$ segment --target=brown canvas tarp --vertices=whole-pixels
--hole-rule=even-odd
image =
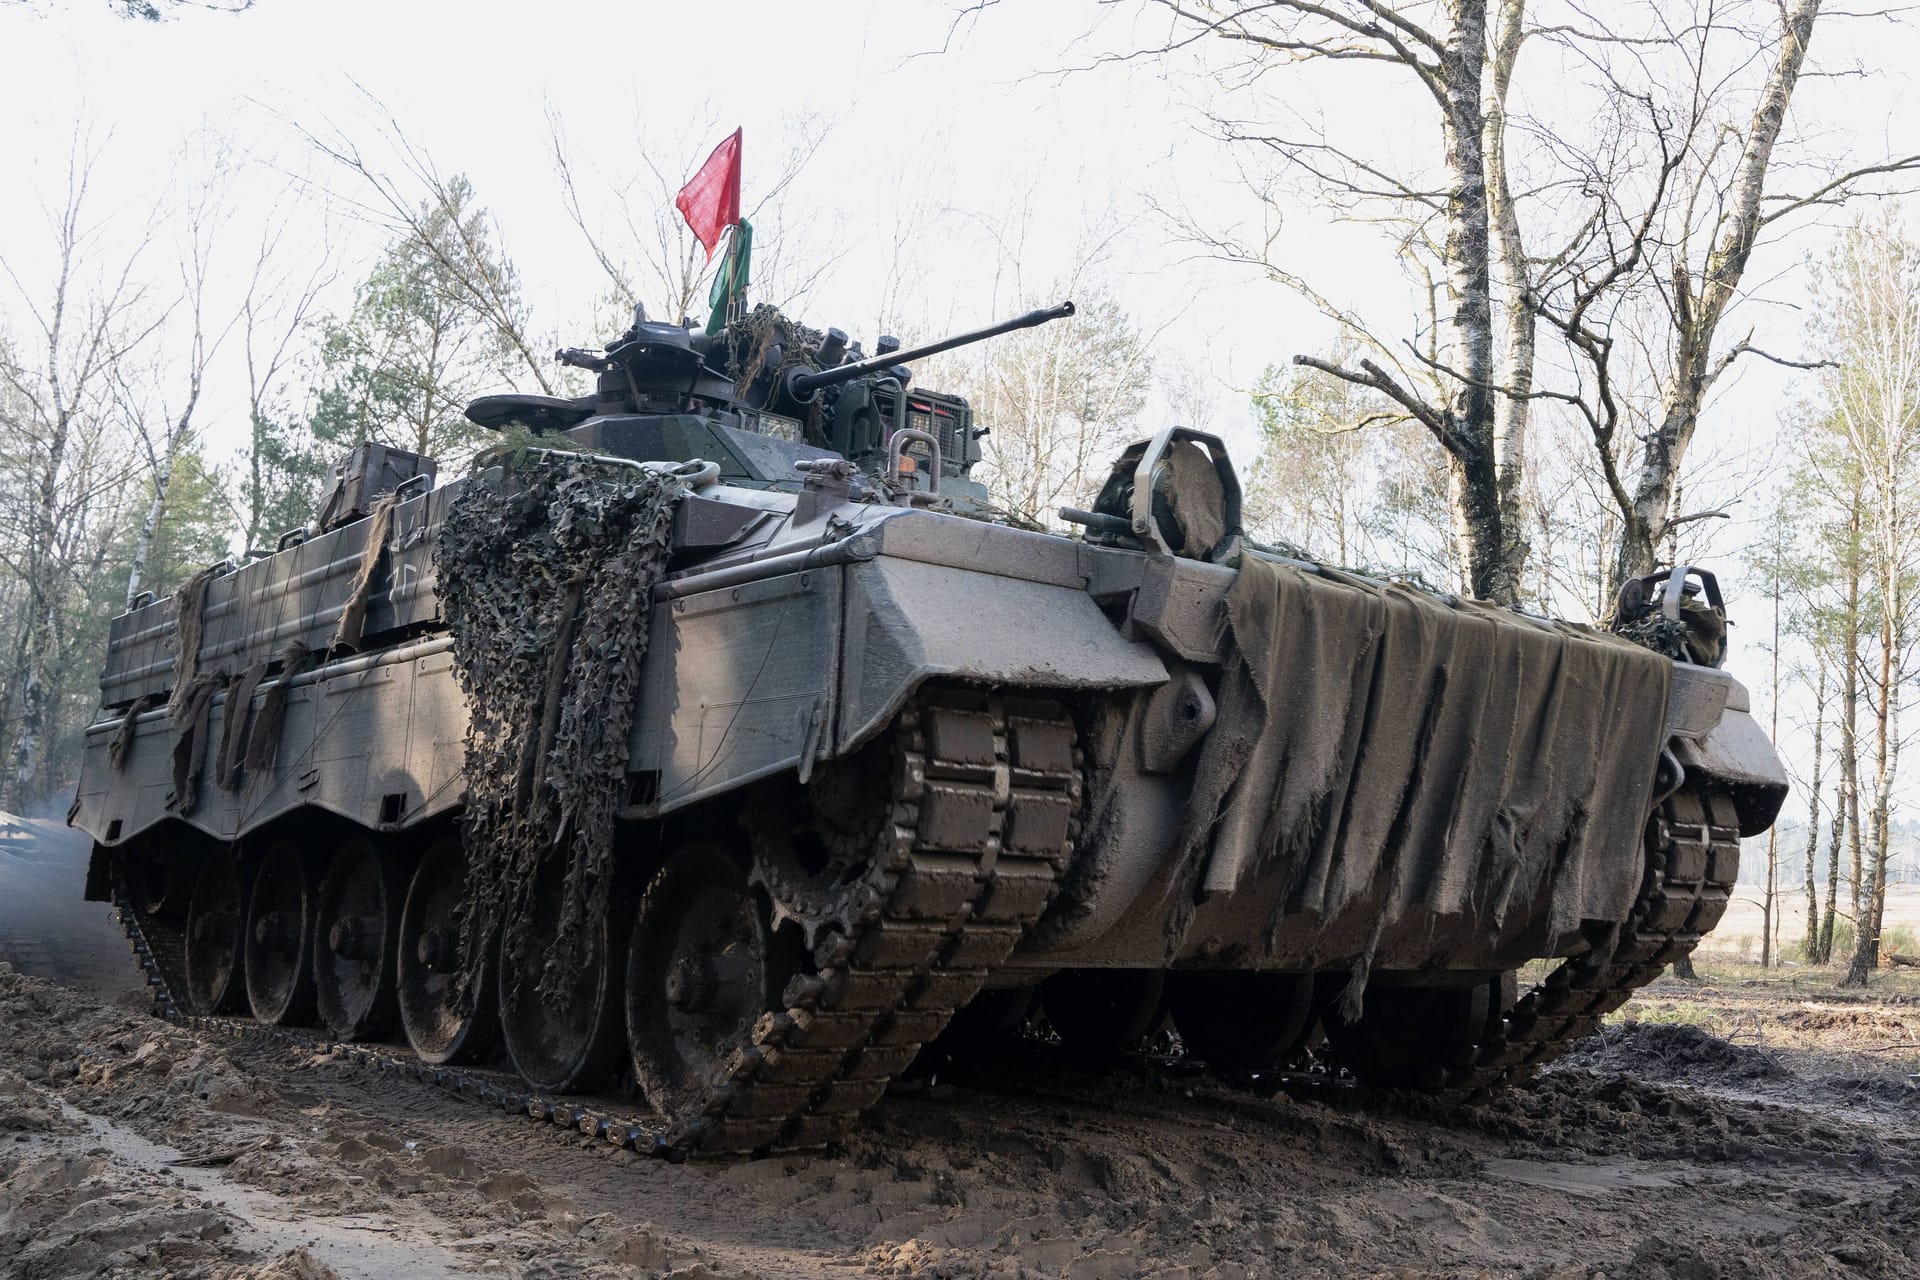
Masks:
[[[1283,885],[1274,917],[1365,920],[1347,952],[1365,972],[1385,925],[1415,911],[1426,918],[1451,917],[1489,935],[1545,913],[1550,930],[1563,934],[1597,911],[1623,912],[1639,887],[1637,851],[1660,749],[1672,669],[1668,659],[1599,632],[1323,571],[1319,575],[1248,554],[1226,604],[1233,652],[1223,675],[1217,723],[1204,748],[1190,814],[1186,862],[1197,889],[1227,893],[1252,876]]]

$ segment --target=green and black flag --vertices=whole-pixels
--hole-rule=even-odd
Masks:
[[[743,218],[734,225],[727,253],[713,281],[709,295],[710,313],[706,328],[708,334],[715,334],[728,323],[744,316],[746,307],[746,291],[749,280],[752,240],[752,225]]]

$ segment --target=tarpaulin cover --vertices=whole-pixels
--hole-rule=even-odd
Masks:
[[[1356,937],[1353,952],[1363,974],[1386,923],[1417,907],[1428,916],[1456,916],[1491,934],[1544,912],[1555,933],[1573,930],[1587,917],[1623,916],[1640,886],[1641,835],[1660,751],[1672,668],[1664,656],[1588,628],[1528,619],[1490,605],[1446,599],[1325,571],[1317,574],[1248,554],[1226,603],[1231,647],[1219,698],[1219,719],[1203,750],[1188,828],[1187,864],[1210,891],[1229,891],[1253,874],[1284,885],[1276,916],[1332,918],[1368,899],[1371,937]]]

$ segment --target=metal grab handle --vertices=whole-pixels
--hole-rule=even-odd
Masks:
[[[1170,558],[1175,555],[1153,515],[1153,483],[1155,470],[1177,441],[1191,441],[1208,449],[1222,487],[1224,535],[1220,546],[1230,548],[1242,524],[1242,491],[1223,442],[1216,435],[1181,426],[1167,426],[1156,434],[1146,446],[1136,466],[1131,499],[1131,521],[1133,533],[1150,553],[1158,558]]]
[[[405,501],[417,496],[423,495],[431,490],[434,478],[431,474],[422,472],[408,477],[398,483],[393,491],[396,502]],[[410,487],[418,492],[409,492]]]
[[[696,458],[678,462],[649,461],[642,464],[642,468],[681,481],[691,490],[697,490],[717,483],[720,476],[720,465],[709,460]]]
[[[1708,602],[1712,607],[1722,609],[1724,605],[1716,576],[1710,571],[1691,565],[1675,565],[1668,575],[1661,606],[1662,615],[1671,621],[1679,621],[1681,604],[1684,596],[1686,580],[1691,575],[1699,578]]]
[[[926,443],[930,452],[930,478],[927,496],[936,498],[940,493],[940,479],[942,468],[942,456],[939,441],[929,432],[914,428],[900,428],[893,432],[888,445],[888,482],[898,490],[902,484],[900,467],[905,443],[910,440],[916,440]]]

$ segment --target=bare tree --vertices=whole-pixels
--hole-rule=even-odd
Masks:
[[[989,350],[958,361],[937,376],[941,386],[964,393],[991,434],[985,438],[982,475],[996,504],[1018,519],[1037,526],[1055,523],[1060,505],[1087,506],[1104,479],[1113,456],[1133,435],[1148,398],[1152,375],[1152,336],[1142,331],[1100,282],[1096,271],[1084,268],[1075,279],[1061,281],[1016,305],[1039,306],[1042,298],[1077,296],[1075,317],[993,340]]]
[[[1300,360],[1384,394],[1443,446],[1449,461],[1465,587],[1489,599],[1515,599],[1531,552],[1524,501],[1534,407],[1552,406],[1585,425],[1615,542],[1601,569],[1606,599],[1622,574],[1644,572],[1684,526],[1718,511],[1678,512],[1674,504],[1707,392],[1738,357],[1761,352],[1752,335],[1721,339],[1757,244],[1805,224],[1803,214],[1899,183],[1920,157],[1826,164],[1797,152],[1783,171],[1777,163],[1819,1],[1649,4],[1598,12],[1571,0],[1143,0],[1172,18],[1164,43],[1097,61],[1225,55],[1206,66],[1229,106],[1213,114],[1213,130],[1243,157],[1265,157],[1277,177],[1253,169],[1248,180],[1270,210],[1257,233],[1222,231],[1215,215],[1162,207],[1189,236],[1223,259],[1254,263],[1313,302],[1370,352],[1356,361]],[[1411,336],[1390,339],[1285,256],[1276,204],[1284,179],[1297,180],[1336,217],[1381,228],[1425,306]],[[1422,103],[1433,144],[1416,156],[1255,91],[1271,74],[1296,79],[1315,70],[1351,89],[1393,77]],[[1529,47],[1550,58],[1559,94],[1518,102],[1518,65]],[[1789,194],[1770,175],[1819,170],[1806,189]],[[1542,353],[1541,327],[1559,340]]]
[[[1351,148],[1319,125],[1291,131],[1267,121],[1218,116],[1214,127],[1227,142],[1253,147],[1307,179],[1339,214],[1388,222],[1431,307],[1418,339],[1387,342],[1275,254],[1276,224],[1256,244],[1223,233],[1178,210],[1175,217],[1220,256],[1263,264],[1271,275],[1311,298],[1369,350],[1350,364],[1302,354],[1296,361],[1378,393],[1394,405],[1397,420],[1416,422],[1438,442],[1447,457],[1464,585],[1476,596],[1514,601],[1525,539],[1508,536],[1502,512],[1515,509],[1525,454],[1527,393],[1515,383],[1532,383],[1532,315],[1506,311],[1513,342],[1496,344],[1494,277],[1497,258],[1513,279],[1526,272],[1519,222],[1504,181],[1489,183],[1488,131],[1498,135],[1492,157],[1499,161],[1507,90],[1521,43],[1522,3],[1512,0],[1490,15],[1488,0],[1390,6],[1371,0],[1154,0],[1173,16],[1175,31],[1153,54],[1170,55],[1203,40],[1222,41],[1242,54],[1230,73],[1248,80],[1273,67],[1349,62],[1388,67],[1416,88],[1431,110],[1440,160],[1435,173],[1400,174],[1386,158]]]
[[[612,173],[570,142],[558,113],[549,107],[548,127],[551,156],[567,213],[606,281],[608,297],[625,320],[637,303],[667,321],[697,318],[705,301],[703,287],[713,263],[674,205],[674,198],[728,127],[711,115],[661,137],[657,121],[636,121],[633,139],[619,147],[620,167]],[[759,233],[754,246],[754,284],[767,301],[784,309],[800,303],[841,256],[820,234],[814,211],[793,205],[790,193],[833,128],[830,119],[801,112],[790,119],[787,133],[762,161],[756,144],[745,153],[754,160],[743,168],[744,193],[752,199],[743,212]]]
[[[1873,719],[1873,763],[1870,843],[1847,985],[1863,984],[1877,963],[1891,844],[1891,808],[1901,750],[1900,715],[1903,689],[1914,674],[1914,645],[1920,634],[1920,612],[1913,583],[1920,572],[1920,249],[1884,211],[1872,224],[1855,224],[1831,254],[1824,328],[1839,367],[1828,377],[1828,398],[1834,427],[1861,475],[1866,498],[1863,537],[1877,626],[1864,681]]]
[[[183,448],[191,443],[209,365],[239,319],[237,312],[218,322],[209,316],[209,286],[214,259],[229,220],[226,157],[216,148],[211,155],[211,170],[203,175],[181,174],[187,188],[181,211],[182,242],[180,249],[181,298],[165,315],[170,320],[176,313],[184,330],[184,348],[169,358],[162,356],[148,363],[145,378],[125,360],[111,370],[116,403],[135,433],[149,470],[152,494],[136,533],[128,573],[126,597],[129,607],[142,588],[154,539],[167,506],[169,490]],[[182,385],[171,405],[162,385],[171,376],[178,376]]]
[[[287,439],[289,433],[307,434],[293,421],[295,413],[288,401],[290,381],[321,294],[338,276],[328,253],[314,259],[285,264],[287,224],[276,201],[264,222],[240,314],[247,382],[249,430],[241,482],[243,548],[261,547],[268,533],[291,527],[295,520],[288,507],[298,503],[299,495],[287,493],[303,481],[304,442]]]
[[[1450,525],[1444,489],[1435,490],[1434,480],[1444,467],[1432,442],[1418,425],[1405,422],[1390,401],[1371,390],[1311,368],[1270,366],[1255,385],[1252,401],[1262,446],[1247,480],[1249,526],[1258,536],[1290,546],[1296,554],[1371,573],[1415,580],[1440,581],[1447,576]]]
[[[1659,548],[1675,523],[1691,517],[1675,511],[1675,489],[1709,391],[1739,356],[1751,354],[1804,368],[1814,365],[1768,354],[1754,345],[1752,330],[1730,342],[1721,341],[1721,328],[1742,293],[1752,255],[1767,235],[1788,232],[1803,211],[1837,205],[1911,173],[1920,156],[1889,157],[1861,165],[1833,165],[1808,190],[1781,191],[1776,162],[1786,132],[1793,97],[1804,71],[1821,0],[1794,0],[1775,6],[1773,30],[1745,36],[1735,15],[1704,8],[1676,43],[1690,58],[1684,130],[1673,141],[1669,154],[1687,157],[1692,180],[1681,185],[1657,250],[1641,253],[1621,277],[1642,271],[1660,291],[1671,323],[1657,419],[1644,439],[1637,476],[1621,507],[1623,522],[1614,581],[1653,570]],[[1739,56],[1770,49],[1771,58],[1745,121],[1727,121],[1714,116],[1715,96],[1725,85],[1713,56],[1716,39],[1729,31],[1739,36]]]
[[[499,343],[514,354],[516,366],[546,394],[555,394],[556,384],[550,355],[538,353],[530,332],[530,317],[497,221],[477,208],[470,183],[460,174],[444,174],[422,147],[408,138],[394,114],[376,97],[362,89],[363,100],[375,116],[377,131],[395,158],[400,171],[395,175],[341,131],[324,136],[296,124],[295,128],[315,150],[358,179],[365,196],[348,201],[362,216],[406,241],[433,267],[431,278],[445,294],[445,302],[493,330]]]
[[[87,452],[89,431],[97,431],[113,368],[151,336],[158,319],[139,315],[144,292],[134,279],[134,266],[146,245],[143,239],[96,274],[95,264],[112,252],[88,200],[97,153],[77,136],[69,157],[62,203],[50,211],[52,237],[44,258],[51,263],[51,280],[39,286],[23,275],[21,261],[0,257],[0,268],[15,291],[39,347],[38,359],[11,357],[0,362],[14,434],[23,441],[17,471],[24,508],[11,567],[22,583],[23,628],[6,672],[5,702],[13,725],[9,768],[0,782],[0,802],[17,809],[35,803],[46,793],[48,755],[56,717],[56,689],[65,611],[75,585],[74,560],[80,551],[78,515],[94,495],[97,476],[75,481],[77,455]]]

